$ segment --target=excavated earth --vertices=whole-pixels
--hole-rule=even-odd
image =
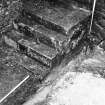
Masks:
[[[87,37],[85,33],[86,33],[88,28],[89,20],[91,13],[85,6],[79,7],[78,3],[74,2],[70,2],[68,5],[64,5],[64,2],[60,1],[57,5],[47,0],[45,2],[41,1],[37,3],[37,1],[28,1],[26,2],[23,0],[23,9],[19,16],[14,20],[12,26],[6,26],[7,29],[0,34],[0,105],[104,105],[105,103],[104,97],[105,79],[104,80],[105,74],[104,72],[105,68],[105,63],[104,40],[100,45],[95,47],[94,51],[90,53],[87,49],[87,53],[84,53],[84,45],[85,43],[83,38]],[[98,35],[99,41],[104,39],[104,28],[103,26],[104,22],[103,13],[100,17],[100,22],[98,18],[95,19],[93,31]],[[97,32],[94,30],[98,30]]]

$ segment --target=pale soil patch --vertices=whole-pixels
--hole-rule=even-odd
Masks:
[[[95,77],[90,73],[82,73],[78,74],[78,72],[73,80],[69,79],[70,80],[66,80],[67,76],[68,78],[72,77],[70,75],[68,72],[68,76],[66,75],[54,86],[52,91],[49,95],[48,100],[48,105],[104,105],[105,103],[105,98],[104,100],[105,94],[105,80],[103,78],[99,78]],[[72,82],[72,83],[71,85],[71,80]],[[70,77],[68,77],[69,75]]]

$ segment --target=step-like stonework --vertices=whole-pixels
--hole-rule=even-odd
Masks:
[[[36,44],[35,42],[31,40],[22,39],[18,41],[20,51],[26,54],[32,58],[33,58],[46,65],[47,66],[52,68],[53,67],[58,64],[60,60],[60,56],[59,56],[57,51],[56,50],[41,43],[40,44]]]
[[[47,28],[46,28],[43,26],[36,23],[34,24],[26,18],[22,17],[24,18],[22,19],[17,23],[16,24],[18,28],[19,31],[24,33],[24,35],[31,37],[32,37],[37,40],[40,41],[40,42],[45,44],[51,47],[56,49],[57,51],[61,52],[65,52],[64,50],[67,45],[68,43],[69,45],[68,38],[68,37],[54,31],[50,30]]]
[[[14,23],[14,28],[23,33],[24,33],[24,35],[31,37],[33,37],[36,41],[40,41],[42,43],[46,44],[46,45],[56,49],[61,55],[65,53],[66,53],[70,52],[71,46],[72,41],[80,39],[80,37],[84,36],[82,35],[86,30],[85,28],[87,27],[83,26],[80,24],[74,27],[76,28],[72,30],[71,29],[70,36],[67,36],[52,30],[47,28],[42,25],[38,24],[37,22],[33,21],[28,18],[24,17],[19,17],[21,18],[17,18]],[[16,25],[16,29],[15,27]]]
[[[36,21],[50,29],[52,29],[56,31],[60,32],[67,35],[68,33],[70,36],[70,31],[77,25],[81,23],[82,21],[86,20],[86,19],[90,14],[90,12],[80,8],[76,8],[74,5],[70,4],[68,9],[63,8],[59,6],[55,7],[57,6],[53,7],[53,5],[51,8],[51,6],[43,8],[44,9],[33,9],[29,7],[32,5],[25,5],[24,15]]]
[[[32,38],[27,37],[22,34],[23,33],[18,33],[17,31],[13,30],[9,32],[4,35],[4,39],[6,43],[12,47],[13,47],[18,50],[22,53],[23,53],[31,57],[32,58],[33,58],[47,66],[49,66],[51,68],[55,67],[58,63],[59,64],[62,58],[56,50],[44,44],[40,43],[36,43],[34,39]]]

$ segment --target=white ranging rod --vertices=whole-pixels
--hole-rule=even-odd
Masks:
[[[0,100],[0,104],[11,94],[24,83],[30,76],[29,75],[23,80],[15,87],[6,95]]]
[[[96,5],[96,1],[98,0],[94,0],[92,12],[91,22],[89,31],[89,35],[91,33],[93,21],[94,15]]]

